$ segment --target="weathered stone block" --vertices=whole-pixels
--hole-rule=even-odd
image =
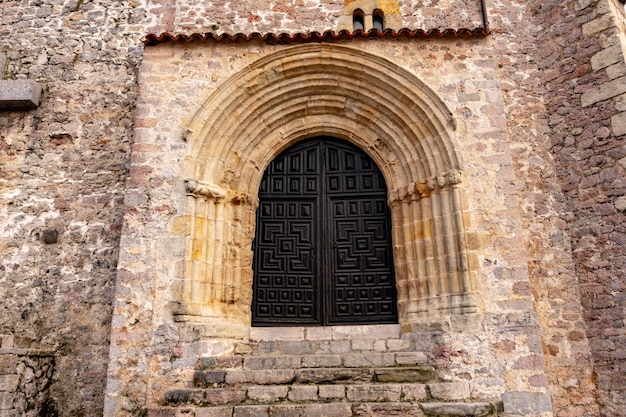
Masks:
[[[330,403],[326,404],[289,405],[275,405],[270,407],[269,414],[273,417],[344,417],[352,415],[351,405],[347,403]]]
[[[217,405],[219,406],[229,404],[236,404],[243,403],[246,399],[246,389],[230,388],[214,388],[216,389],[194,390],[192,391],[190,397],[189,402],[198,405]]]
[[[374,378],[374,372],[369,369],[352,369],[330,368],[318,368],[314,369],[303,369],[297,370],[295,380],[299,383],[313,383],[317,384],[336,383],[372,382]]]
[[[313,401],[317,400],[318,388],[317,386],[301,385],[292,385],[288,395],[288,399],[293,402]]]
[[[282,356],[249,356],[244,358],[244,368],[252,370],[273,369],[291,369],[300,367],[300,356],[294,355],[286,355]]]
[[[193,383],[194,387],[201,388],[205,388],[215,384],[220,384],[225,382],[225,370],[213,370],[209,371],[194,371]]]
[[[391,416],[403,416],[420,417],[424,416],[419,404],[401,403],[365,403],[361,404],[355,404],[353,407],[353,413],[349,416],[358,417],[385,416],[393,417]]]
[[[318,368],[339,367],[342,363],[342,359],[341,355],[303,355],[301,361],[302,367],[313,368]]]
[[[16,368],[18,361],[16,355],[10,354],[4,354],[0,356],[0,375],[4,374],[8,374],[8,375],[16,373]]]
[[[429,416],[448,417],[461,417],[465,416],[470,417],[481,417],[489,415],[492,411],[492,406],[488,403],[423,403],[422,408],[425,414]]]
[[[194,410],[186,408],[178,409],[180,408],[169,408],[164,407],[160,408],[148,409],[147,412],[148,417],[192,417],[190,416],[196,417],[198,414],[194,415]]]
[[[605,68],[616,63],[624,61],[624,57],[622,47],[620,43],[618,43],[608,48],[604,49],[597,53],[591,58],[591,62],[592,68],[595,71]]]
[[[164,400],[166,404],[180,404],[189,402],[191,398],[191,391],[186,389],[177,389],[173,390],[167,390],[164,396]]]
[[[279,402],[287,398],[288,393],[289,389],[287,386],[252,386],[248,388],[247,394],[249,399],[260,402],[264,403]]]
[[[408,340],[404,339],[391,339],[386,341],[386,346],[388,351],[393,352],[407,350],[411,349],[414,347],[412,342]]]
[[[506,392],[502,394],[502,398],[505,412],[509,413],[525,415],[539,415],[548,412],[552,412],[552,406],[550,398],[547,394],[543,393],[525,392]]]
[[[312,341],[303,341],[301,342],[284,342],[282,348],[283,353],[287,355],[295,355],[312,354],[316,352],[317,346],[316,342]]]
[[[319,351],[322,353],[347,353],[351,351],[351,342],[348,340],[333,340],[331,341],[323,341],[319,342]]]
[[[269,408],[266,406],[262,406],[257,405],[253,406],[238,406],[234,407],[233,417],[269,417]]]
[[[591,88],[583,93],[581,97],[581,102],[583,107],[586,107],[598,102],[620,95],[626,92],[626,77],[621,77],[607,82],[596,87]]]
[[[436,378],[436,374],[433,368],[429,366],[423,366],[425,367],[395,368],[376,369],[375,372],[377,381],[381,383],[398,382],[425,382],[434,380]]]
[[[357,354],[345,355],[343,360],[346,367],[377,367],[394,366],[395,362],[395,355],[392,353],[378,353],[370,352],[372,353],[361,354]]]
[[[36,82],[32,80],[0,80],[0,110],[25,110],[37,108],[39,105],[42,91],[42,87]]]
[[[363,385],[357,385],[347,386],[346,391],[346,396],[349,401],[360,402],[364,402],[399,401],[401,397],[401,386],[396,384],[390,384],[372,385],[367,384]]]
[[[428,363],[428,359],[426,355],[422,352],[407,352],[403,353],[395,353],[395,361],[397,365],[424,365]]]
[[[12,374],[8,375],[0,375],[0,391],[14,391],[17,387],[19,379],[19,376],[16,374]]]
[[[299,327],[288,328],[280,327],[273,328],[271,327],[266,328],[256,327],[252,327],[250,330],[250,340],[257,341],[300,341],[304,340],[304,327]]]
[[[612,14],[605,14],[587,23],[583,24],[582,28],[584,36],[591,36],[595,34],[611,27],[615,26],[614,18]]]
[[[626,112],[624,112],[616,115],[611,118],[611,124],[612,130],[615,136],[620,136],[626,134]]]
[[[231,416],[233,413],[233,408],[235,407],[229,406],[221,406],[217,407],[205,407],[193,409],[194,413],[193,417],[218,417]]]
[[[345,398],[346,394],[346,387],[343,385],[319,385],[318,390],[318,394],[320,398],[324,400],[333,399],[341,399]]]
[[[433,399],[450,401],[468,399],[471,397],[469,383],[465,382],[448,382],[444,383],[432,383],[428,384],[428,388]]]
[[[247,383],[264,385],[275,384],[286,384],[292,382],[294,378],[294,370],[228,370],[226,373],[225,382],[230,385]]]
[[[403,401],[419,401],[424,400],[428,398],[428,393],[426,389],[426,385],[422,384],[402,384],[402,397]]]
[[[0,392],[0,410],[8,410],[12,408],[13,408],[14,394],[13,392]]]
[[[373,326],[336,326],[332,328],[332,336],[333,340],[346,340],[369,339],[375,340],[378,339],[398,339],[400,334],[400,329],[399,325],[375,325]]]

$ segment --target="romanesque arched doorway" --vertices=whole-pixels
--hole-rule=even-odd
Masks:
[[[259,203],[258,194],[265,169],[281,152],[306,138],[331,134],[362,149],[378,164],[388,187],[386,199],[391,211],[398,322],[407,329],[414,325],[424,328],[445,327],[453,320],[463,320],[480,312],[480,301],[472,277],[470,260],[477,260],[467,242],[469,213],[464,194],[464,177],[461,157],[456,144],[457,124],[449,109],[437,94],[411,72],[382,57],[343,45],[322,43],[290,46],[263,57],[230,78],[211,94],[185,129],[184,137],[189,148],[185,164],[189,232],[183,276],[175,290],[178,303],[175,313],[178,320],[203,321],[222,324],[232,334],[243,338],[250,329],[254,279],[252,242],[256,234],[256,211]]]
[[[300,142],[284,151],[273,160],[265,171],[259,191],[259,207],[257,211],[256,237],[254,242],[252,324],[260,326],[285,325],[315,325],[389,323],[397,323],[396,293],[393,264],[390,211],[387,205],[387,189],[383,175],[374,161],[360,149],[348,142],[328,137],[319,137]]]

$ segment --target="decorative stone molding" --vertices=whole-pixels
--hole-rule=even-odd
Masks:
[[[468,266],[465,235],[468,219],[463,196],[461,158],[455,145],[455,124],[451,112],[433,91],[411,73],[380,57],[347,46],[324,44],[310,44],[289,47],[263,58],[229,79],[209,97],[187,127],[188,155],[186,159],[191,222],[186,269],[180,297],[182,316],[231,318],[249,323],[252,292],[252,242],[255,224],[256,197],[265,168],[282,150],[303,139],[320,135],[330,135],[349,141],[365,150],[377,163],[386,179],[392,216],[399,317],[401,324],[429,325],[449,321],[450,315],[478,312],[479,301],[474,297]]]

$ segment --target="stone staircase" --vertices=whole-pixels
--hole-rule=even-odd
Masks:
[[[253,342],[237,350],[243,353],[231,356],[198,358],[191,387],[169,389],[165,394],[162,405],[148,410],[148,417],[334,417],[397,416],[499,416],[502,406],[499,401],[471,399],[469,383],[440,381],[424,353],[415,350],[411,342],[401,338],[381,338],[389,335],[375,335],[347,340],[277,340]]]

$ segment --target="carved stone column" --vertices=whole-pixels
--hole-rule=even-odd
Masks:
[[[217,186],[187,180],[187,187],[190,211],[190,234],[187,241],[184,277],[180,292],[180,308],[175,312],[179,321],[202,318],[237,319],[249,322],[249,307],[251,292],[248,288],[251,281],[251,248],[252,236],[251,231],[254,220],[254,213],[258,204],[256,199],[231,190],[227,190]]]

